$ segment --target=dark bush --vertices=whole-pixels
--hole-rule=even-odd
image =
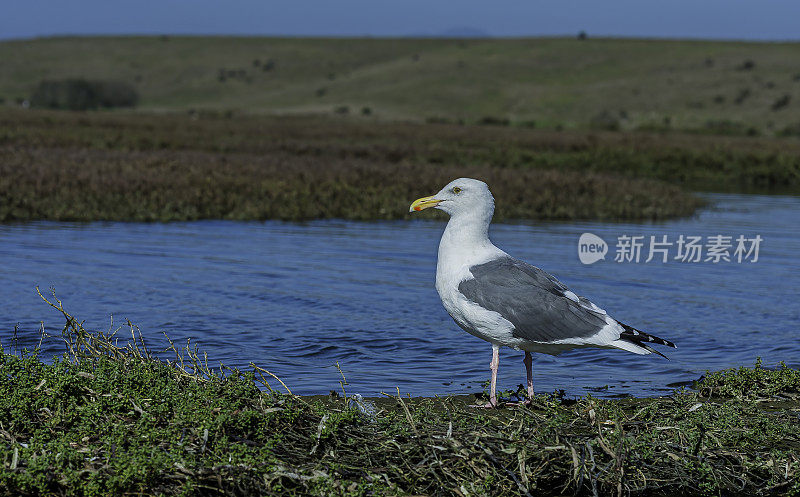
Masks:
[[[263,71],[266,72],[272,71],[275,67],[275,63],[271,58],[263,63],[262,68]]]
[[[741,90],[740,91],[734,100],[735,104],[742,104],[751,94],[750,88],[746,88]]]
[[[578,40],[586,40],[587,38],[587,33],[584,31],[580,31],[578,35]]]
[[[367,116],[371,115],[372,114],[372,110],[370,107],[366,106],[361,109],[361,114]]]
[[[749,71],[754,69],[755,67],[755,63],[753,60],[747,59],[740,65],[736,67],[737,70],[744,71]]]
[[[504,118],[493,116],[485,116],[478,120],[476,124],[483,125],[506,126],[510,125],[510,121],[508,118]]]
[[[349,114],[349,110],[350,110],[348,106],[340,106],[334,109],[335,114],[339,114],[344,115]]]
[[[792,97],[788,94],[785,94],[779,98],[772,104],[771,108],[774,112],[788,106],[788,105]]]
[[[620,129],[620,119],[613,115],[610,111],[604,110],[590,119],[589,124],[592,129],[616,131]]]
[[[83,79],[67,79],[65,80],[44,80],[39,83],[30,100],[33,107],[40,107],[56,109],[83,110],[102,108],[127,107],[135,107],[139,97],[134,87],[124,82],[110,81],[91,81]]]

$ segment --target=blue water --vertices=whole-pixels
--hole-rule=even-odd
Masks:
[[[433,285],[437,246],[444,223],[417,219],[410,221],[364,223],[336,221],[302,223],[213,221],[163,224],[92,223],[39,223],[0,226],[0,340],[8,348],[16,324],[20,344],[30,346],[38,342],[40,322],[52,333],[60,330],[64,319],[40,300],[33,287],[54,287],[67,310],[94,329],[108,329],[112,314],[116,324],[128,318],[140,327],[153,350],[165,344],[162,331],[178,342],[190,337],[208,353],[212,363],[246,367],[251,360],[275,373],[297,394],[325,393],[339,387],[338,361],[349,382],[348,392],[372,395],[396,390],[414,395],[474,393],[488,377],[490,345],[461,331],[443,310]],[[678,350],[664,350],[671,360],[619,351],[586,349],[555,356],[535,356],[535,389],[542,392],[564,389],[570,396],[583,394],[652,396],[667,393],[676,385],[699,378],[705,371],[752,364],[759,355],[768,366],[781,361],[800,367],[800,256],[800,197],[711,195],[713,206],[693,218],[663,223],[529,223],[492,225],[492,238],[499,247],[556,275],[577,293],[589,297],[620,320],[678,343]],[[758,262],[613,262],[617,237],[624,235],[668,235],[671,242],[681,235],[762,237]],[[588,266],[579,262],[577,240],[583,232],[594,233],[610,243],[607,259]],[[499,381],[502,388],[514,388],[525,380],[521,352],[502,350]],[[46,355],[57,352],[54,341],[46,347]]]

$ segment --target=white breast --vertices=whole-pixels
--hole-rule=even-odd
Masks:
[[[522,340],[513,336],[513,325],[497,312],[488,310],[465,298],[458,290],[459,283],[474,277],[469,271],[470,267],[484,263],[507,254],[490,243],[472,247],[472,250],[463,250],[460,246],[441,243],[439,253],[436,277],[436,287],[445,308],[460,327],[471,334],[494,344],[518,348],[522,345]]]

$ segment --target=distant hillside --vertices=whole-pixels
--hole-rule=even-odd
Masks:
[[[96,37],[88,38],[51,38],[0,43],[0,96],[7,106],[29,96],[40,80],[73,77],[120,80],[133,84],[139,93],[141,110],[169,110],[208,109],[278,113],[339,112],[388,119],[439,120],[518,124],[539,127],[660,128],[693,129],[710,132],[771,134],[793,126],[800,129],[800,44],[612,39],[297,39],[207,37]]]

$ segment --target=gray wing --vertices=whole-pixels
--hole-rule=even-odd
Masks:
[[[470,267],[470,271],[475,278],[460,283],[458,289],[468,299],[485,308],[499,313],[514,326],[513,335],[518,338],[540,342],[549,342],[571,338],[585,338],[594,335],[607,325],[605,312],[594,306],[587,299],[577,296],[553,276],[532,265],[507,257]]]

